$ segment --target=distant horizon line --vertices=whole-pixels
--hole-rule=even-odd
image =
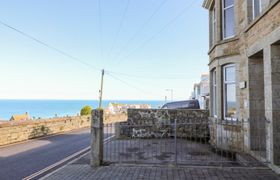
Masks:
[[[0,101],[5,100],[32,100],[37,101],[35,100],[41,101],[39,100],[52,101],[57,100],[64,101],[62,100],[69,101],[99,101],[99,99],[20,99],[22,98],[16,99],[1,99],[0,97]],[[141,99],[143,100],[139,99],[104,99],[101,101],[163,101],[165,100],[149,99]],[[169,99],[168,101],[170,101]]]

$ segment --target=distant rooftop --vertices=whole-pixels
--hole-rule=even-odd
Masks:
[[[11,121],[23,121],[30,120],[30,115],[29,117],[28,113],[24,113],[26,114],[14,115],[12,116],[10,120]]]

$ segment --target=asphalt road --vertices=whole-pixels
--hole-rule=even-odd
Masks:
[[[81,150],[89,146],[90,144],[90,129],[83,129],[81,130],[75,131],[67,133],[41,139],[36,139],[22,143],[0,148],[0,180],[14,180],[21,179],[41,170]]]

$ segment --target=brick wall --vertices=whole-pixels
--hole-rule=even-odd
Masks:
[[[42,120],[34,120],[22,122],[9,122],[1,123],[0,126],[0,146],[18,142],[30,139],[44,136],[58,133],[65,132],[90,126],[90,117],[88,116],[75,116],[73,117],[66,117]]]

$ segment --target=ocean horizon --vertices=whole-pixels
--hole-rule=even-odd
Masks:
[[[21,99],[15,100],[17,99],[6,99],[4,100],[0,100],[0,120],[9,120],[12,115],[19,114],[23,114],[27,112],[31,118],[51,118],[56,116],[60,117],[67,116],[74,116],[80,113],[83,106],[88,105],[94,108],[98,108],[99,101],[97,100],[43,100],[45,99],[40,100],[36,99],[36,100]],[[165,101],[155,100],[103,100],[102,104],[104,108],[108,107],[110,102],[114,103],[127,104],[150,104],[152,108],[157,108],[163,105]]]

